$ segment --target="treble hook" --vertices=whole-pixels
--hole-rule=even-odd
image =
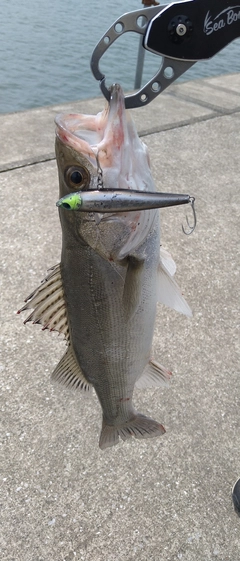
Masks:
[[[190,225],[187,215],[186,218],[187,224],[189,228],[189,231],[186,231],[182,224],[182,231],[187,235],[191,235],[195,229],[196,227],[197,221],[196,212],[194,204],[195,203],[195,199],[194,197],[190,197],[189,202],[190,203],[192,208],[194,221],[193,226]]]

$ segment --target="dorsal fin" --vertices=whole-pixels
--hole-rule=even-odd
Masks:
[[[25,324],[30,321],[43,325],[43,329],[48,329],[51,331],[57,331],[64,334],[65,338],[69,340],[69,330],[62,281],[60,264],[59,264],[52,268],[46,278],[42,282],[40,286],[31,293],[25,301],[26,303],[19,311],[19,313],[27,309],[33,308],[33,312],[28,316],[24,323]]]
[[[67,350],[55,369],[51,376],[52,380],[56,381],[61,384],[67,387],[82,391],[89,395],[91,393],[92,387],[88,382],[85,377],[78,363],[73,349],[71,345],[69,345]]]

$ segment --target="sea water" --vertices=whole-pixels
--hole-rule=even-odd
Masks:
[[[96,44],[111,24],[123,13],[143,8],[140,0],[49,0],[10,0],[8,2],[2,1],[0,5],[1,32],[0,37],[0,113],[12,112],[35,107],[54,104],[92,97],[100,95],[99,85],[92,75],[90,68],[91,55]],[[107,79],[107,85],[118,81],[126,91],[133,89],[134,85],[139,41],[139,35],[127,33],[121,36],[107,52],[102,59],[100,67]],[[186,80],[240,71],[240,41],[239,38],[210,60],[195,64],[180,80]],[[155,74],[161,63],[161,58],[146,51],[142,81],[143,85]]]

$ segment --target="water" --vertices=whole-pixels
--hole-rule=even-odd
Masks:
[[[141,0],[51,0],[2,0],[0,7],[1,32],[0,39],[0,113],[17,111],[35,107],[71,101],[100,95],[99,87],[91,73],[89,63],[93,49],[100,38],[114,21],[125,12],[142,8]],[[102,59],[101,70],[106,74],[108,83],[119,81],[126,90],[133,89],[139,39],[137,34],[126,34],[109,49]],[[236,40],[210,61],[195,64],[184,76],[185,80],[240,71],[240,40]],[[160,58],[146,52],[143,78],[144,83],[153,76],[159,66]]]

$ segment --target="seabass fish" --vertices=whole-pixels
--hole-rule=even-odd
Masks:
[[[158,210],[123,212],[112,214],[70,212],[61,207],[59,211],[62,230],[62,252],[61,263],[54,267],[39,287],[30,295],[22,309],[33,308],[33,312],[25,321],[40,323],[46,328],[64,333],[69,348],[52,374],[53,379],[87,393],[94,387],[101,405],[103,417],[99,445],[101,449],[117,444],[120,436],[124,441],[130,437],[145,438],[161,435],[166,431],[161,424],[139,413],[134,409],[132,401],[134,387],[155,387],[168,383],[171,373],[153,360],[151,351],[157,300],[190,316],[190,310],[173,278],[175,264],[165,252],[160,258],[160,230]],[[60,198],[75,191],[95,189],[102,183],[102,188],[131,189],[146,191],[156,191],[150,171],[147,149],[138,136],[129,112],[125,110],[124,95],[119,85],[111,87],[111,99],[105,110],[95,116],[70,114],[58,116],[56,120],[56,154],[59,176]]]

